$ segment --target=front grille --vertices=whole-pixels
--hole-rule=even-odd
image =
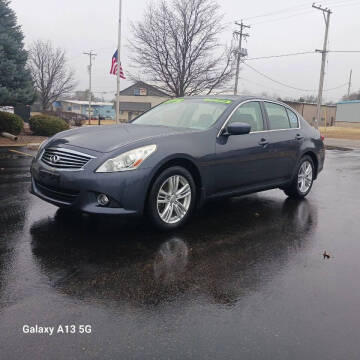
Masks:
[[[76,200],[79,195],[80,192],[75,190],[64,189],[48,185],[43,184],[35,180],[34,180],[36,188],[37,188],[39,192],[47,197],[56,201],[60,201],[66,203],[70,205],[71,204]]]
[[[89,155],[67,149],[61,148],[47,148],[44,152],[41,158],[42,161],[49,166],[59,169],[66,169],[73,170],[80,169],[88,163],[94,157]]]

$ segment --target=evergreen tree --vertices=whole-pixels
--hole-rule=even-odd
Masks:
[[[0,105],[13,105],[17,103],[21,103],[28,104],[33,102],[35,96],[31,76],[29,70],[26,68],[27,54],[23,47],[23,35],[20,27],[17,23],[17,19],[15,13],[9,6],[10,0],[0,0]]]

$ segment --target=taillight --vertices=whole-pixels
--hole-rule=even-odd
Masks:
[[[324,141],[324,136],[322,135],[320,135],[321,140]]]

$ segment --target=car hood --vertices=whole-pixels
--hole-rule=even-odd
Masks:
[[[193,131],[192,129],[177,128],[162,126],[139,125],[130,123],[130,124],[95,126],[84,127],[82,128],[70,130],[60,133],[53,138],[50,145],[54,146],[69,145],[88,149],[100,152],[111,152],[123,146],[143,140],[159,137],[168,136],[181,133],[185,133]]]

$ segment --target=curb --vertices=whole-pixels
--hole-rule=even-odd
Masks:
[[[41,144],[42,143],[30,143],[25,146],[29,149],[38,149]]]
[[[340,146],[330,145],[325,145],[325,149],[327,150],[331,150],[348,151],[352,151],[356,149],[352,148],[349,148]]]

